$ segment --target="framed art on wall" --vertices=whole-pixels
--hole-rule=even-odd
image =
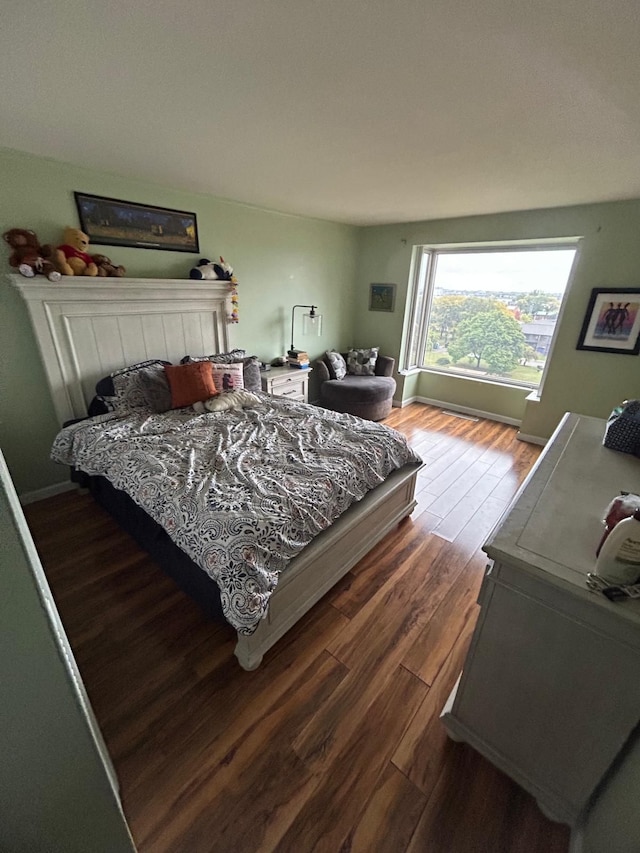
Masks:
[[[637,355],[640,351],[640,288],[593,288],[576,349],[601,352]]]
[[[369,311],[378,311],[393,312],[395,305],[395,296],[396,284],[371,283],[370,286]]]
[[[81,228],[89,236],[91,244],[122,246],[194,253],[199,253],[197,223],[195,213],[180,211],[98,196],[74,192]]]

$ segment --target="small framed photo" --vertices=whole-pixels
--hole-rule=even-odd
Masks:
[[[395,297],[396,285],[383,283],[370,283],[369,311],[393,312],[395,307]]]
[[[193,253],[199,253],[198,231],[195,213],[179,211],[165,208],[74,192],[81,228],[88,236],[92,244],[110,245]]]
[[[592,290],[578,343],[577,349],[600,352],[636,355],[640,352],[640,288],[596,288]]]

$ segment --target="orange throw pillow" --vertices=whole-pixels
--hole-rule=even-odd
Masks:
[[[211,361],[197,362],[177,366],[165,365],[165,370],[171,392],[172,408],[186,407],[218,395],[213,378]]]

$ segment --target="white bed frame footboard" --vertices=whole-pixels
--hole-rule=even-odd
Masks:
[[[317,537],[291,562],[270,599],[268,614],[251,636],[239,635],[235,653],[243,669],[252,670],[259,666],[265,653],[330,589],[397,524],[411,513],[416,504],[414,497],[416,480],[420,465],[411,465],[394,472],[379,486],[354,505],[326,530]]]
[[[64,277],[56,284],[39,277],[30,279],[10,274],[9,281],[20,291],[28,307],[59,423],[85,416],[98,379],[117,369],[148,358],[161,358],[176,363],[186,354],[211,353],[230,349],[228,318],[231,312],[229,283],[162,279],[107,279]],[[239,635],[235,653],[243,669],[256,669],[265,654],[320,598],[413,509],[416,478],[420,465],[412,465],[395,472],[315,539],[289,565],[270,601],[268,614],[251,637]]]

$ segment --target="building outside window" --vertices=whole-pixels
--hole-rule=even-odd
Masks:
[[[450,247],[416,246],[415,276],[412,299],[410,332],[404,357],[406,369],[414,368],[532,388],[540,387],[551,351],[577,250],[578,238],[568,240],[502,245],[492,244]]]

